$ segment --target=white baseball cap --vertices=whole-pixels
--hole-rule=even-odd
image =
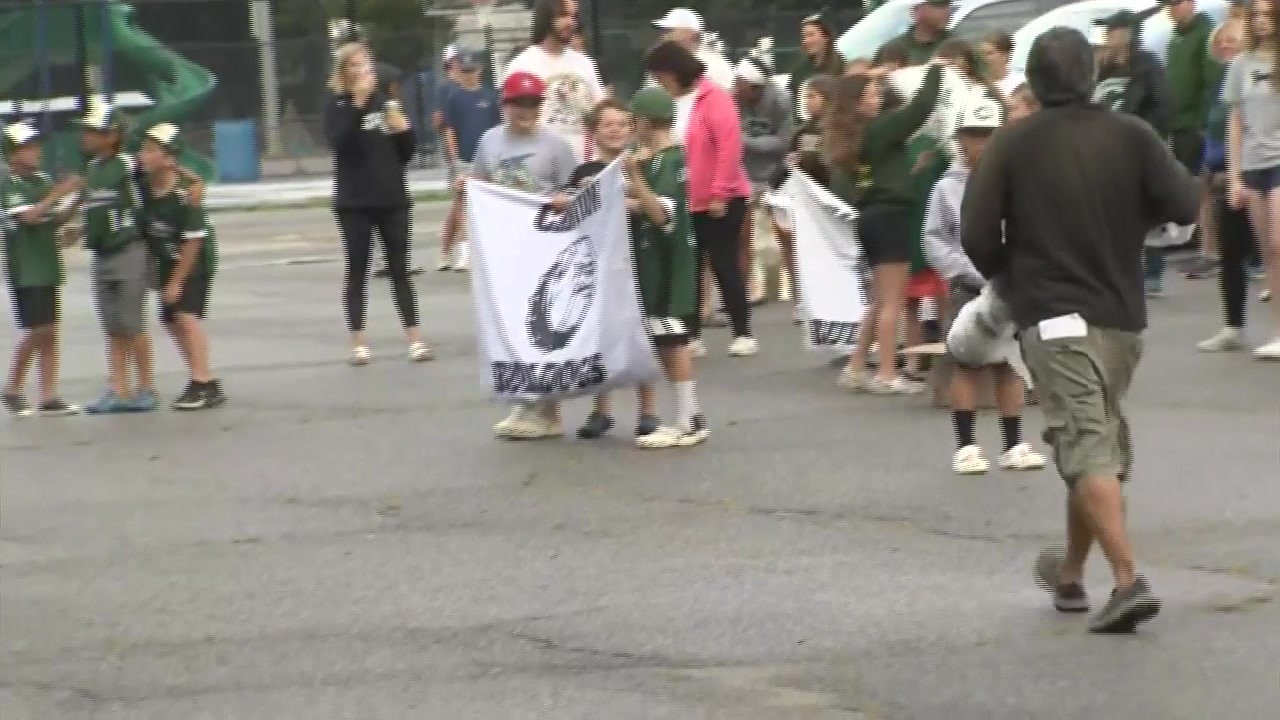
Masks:
[[[704,31],[703,19],[696,11],[686,8],[673,8],[662,18],[653,22],[656,27],[669,30],[679,29],[695,31],[700,33]]]
[[[962,109],[957,126],[957,130],[976,129],[994,129],[1001,126],[1001,107],[997,102],[985,96],[981,96],[972,100]]]
[[[751,85],[761,86],[766,85],[768,81],[766,76],[759,63],[747,58],[743,58],[737,64],[734,70],[735,77],[740,79]]]
[[[455,59],[459,53],[457,46],[453,44],[449,44],[445,49],[443,53],[443,61],[447,63]]]

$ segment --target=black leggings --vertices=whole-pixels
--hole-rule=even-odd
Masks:
[[[734,337],[750,336],[750,311],[746,293],[746,288],[739,260],[739,238],[746,218],[747,198],[735,198],[728,203],[725,215],[717,219],[704,212],[692,213],[692,222],[700,257],[707,260],[720,290],[731,324]],[[701,316],[699,312],[699,320],[691,333],[695,338],[701,335]],[[697,275],[699,299],[704,291],[701,270]]]
[[[369,208],[365,209],[339,209],[336,213],[345,255],[344,295],[343,299],[348,327],[351,332],[363,331],[365,324],[371,254],[375,227],[383,247],[393,292],[393,299],[404,327],[409,328],[418,326],[416,296],[408,274],[408,258],[410,227],[409,208]]]
[[[1246,267],[1257,246],[1253,230],[1246,211],[1231,208],[1222,191],[1215,191],[1213,200],[1218,226],[1221,261],[1219,283],[1227,328],[1244,328],[1247,287]]]

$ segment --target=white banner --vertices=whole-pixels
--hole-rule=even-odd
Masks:
[[[563,214],[553,211],[542,197],[480,181],[468,181],[466,211],[468,235],[473,251],[472,291],[476,312],[484,382],[496,397],[510,401],[533,401],[571,397],[656,380],[661,374],[638,295],[628,232],[621,166],[615,161],[578,193]]]
[[[793,215],[796,259],[801,301],[804,309],[806,345],[812,349],[844,348],[855,342],[859,324],[870,301],[867,271],[856,237],[856,211],[799,170],[795,170],[779,192],[790,199]]]

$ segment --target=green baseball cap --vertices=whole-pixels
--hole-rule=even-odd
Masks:
[[[89,100],[85,115],[75,121],[85,129],[101,132],[105,132],[122,126],[121,120],[115,108],[110,104],[96,98]]]
[[[159,123],[146,130],[143,135],[144,139],[156,142],[171,154],[178,155],[184,150],[184,144],[180,130],[177,125],[170,123]]]
[[[645,87],[637,92],[630,103],[631,112],[639,117],[656,120],[673,120],[675,116],[675,104],[670,95],[660,87]]]

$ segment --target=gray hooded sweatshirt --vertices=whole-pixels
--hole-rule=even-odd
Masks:
[[[763,93],[758,103],[750,108],[739,102],[738,106],[743,139],[745,169],[754,186],[770,182],[778,175],[783,167],[793,133],[792,105],[786,91],[771,81],[763,85]]]
[[[962,202],[971,170],[960,160],[956,160],[948,169],[932,190],[928,203],[922,240],[923,251],[928,262],[935,270],[952,284],[962,286],[976,291],[986,285],[986,280],[966,254],[961,244],[960,223]]]

